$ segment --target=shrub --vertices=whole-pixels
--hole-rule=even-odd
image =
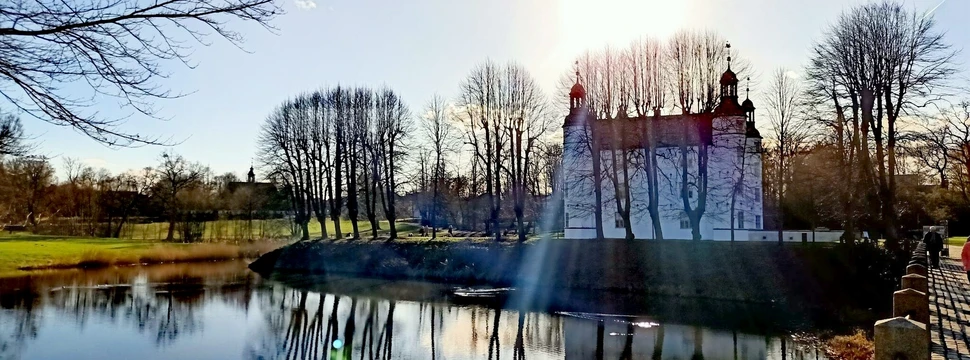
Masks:
[[[852,335],[844,335],[836,336],[827,341],[825,345],[825,352],[827,357],[833,360],[869,360],[873,358],[874,354],[874,344],[866,335],[862,330],[858,330]]]

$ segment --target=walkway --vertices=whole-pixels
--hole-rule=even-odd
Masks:
[[[942,258],[940,269],[929,269],[929,299],[930,303],[931,355],[932,359],[970,359],[970,338],[968,334],[970,330],[970,285],[959,259],[961,247],[954,246],[950,248],[951,258]]]

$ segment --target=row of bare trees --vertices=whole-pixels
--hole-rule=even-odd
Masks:
[[[547,148],[548,135],[555,127],[548,111],[547,99],[534,79],[521,65],[510,63],[503,66],[487,60],[472,70],[461,84],[453,115],[454,121],[463,129],[466,148],[471,158],[473,188],[477,188],[477,183],[483,179],[485,189],[481,194],[487,201],[488,217],[485,227],[486,233],[500,240],[502,231],[513,226],[503,225],[503,202],[510,200],[514,219],[514,227],[519,241],[524,241],[529,231],[526,226],[526,204],[536,202],[536,166],[539,162],[539,154]]]
[[[452,102],[436,95],[413,124],[409,109],[392,90],[336,87],[299,95],[276,108],[264,123],[259,140],[259,159],[271,179],[283,185],[290,197],[296,222],[303,230],[302,239],[310,238],[308,224],[312,215],[322,224],[324,237],[328,236],[326,221],[328,216],[337,238],[342,238],[341,219],[347,219],[353,227],[350,237],[361,238],[356,223],[362,213],[371,224],[371,237],[377,237],[383,219],[389,222],[389,238],[397,238],[395,223],[408,208],[399,199],[405,197],[435,238],[440,227],[471,231],[481,231],[498,239],[511,229],[521,242],[534,230],[536,216],[553,186],[560,148],[549,141],[556,124],[547,109],[548,101],[531,75],[522,66],[512,63],[503,66],[487,60],[472,70],[460,87],[459,95]],[[488,215],[478,214],[482,207]]]
[[[327,217],[332,221],[335,238],[342,238],[345,230],[341,228],[341,218],[345,211],[353,228],[351,235],[355,240],[361,236],[356,222],[362,211],[371,225],[373,238],[380,228],[379,217],[388,220],[390,239],[396,238],[397,195],[400,191],[407,136],[412,127],[410,111],[395,92],[389,89],[374,90],[365,88],[333,87],[299,95],[277,107],[264,122],[259,139],[259,158],[263,167],[268,170],[269,178],[284,185],[292,204],[295,221],[302,230],[302,239],[310,239],[308,224],[312,215],[321,224],[323,237],[328,237]]]
[[[953,62],[954,51],[944,40],[943,32],[936,28],[932,15],[908,10],[899,2],[886,1],[858,6],[842,14],[813,48],[806,74],[808,104],[826,129],[825,142],[834,146],[838,159],[838,172],[846,185],[839,192],[847,237],[851,240],[860,226],[873,230],[885,237],[890,247],[895,246],[899,237],[898,179],[903,170],[900,166],[901,153],[898,147],[902,129],[909,118],[917,118],[927,106],[947,96],[948,78],[956,72]],[[874,217],[869,223],[861,224],[856,220],[868,216]]]

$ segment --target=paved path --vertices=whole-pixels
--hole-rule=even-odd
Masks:
[[[970,329],[970,285],[959,259],[961,246],[950,246],[950,258],[941,258],[941,269],[929,269],[929,286],[931,345],[931,359],[970,359],[970,338],[968,334]]]

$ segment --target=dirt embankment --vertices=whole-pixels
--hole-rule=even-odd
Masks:
[[[531,244],[412,243],[341,242],[317,241],[300,242],[268,253],[250,265],[259,273],[284,272],[362,276],[385,279],[411,279],[462,284],[478,284],[536,289],[577,289],[585,291],[610,291],[642,295],[677,296],[764,303],[797,302],[813,306],[844,305],[878,312],[884,304],[872,302],[893,291],[892,262],[881,250],[869,247],[807,244],[786,244],[671,241],[573,240],[549,240]]]

